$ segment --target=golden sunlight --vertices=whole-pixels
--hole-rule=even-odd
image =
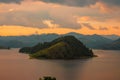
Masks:
[[[83,28],[77,30],[73,29],[63,28],[41,28],[43,29],[37,28],[28,27],[20,26],[0,26],[0,36],[16,36],[25,35],[29,35],[36,34],[37,31],[37,34],[42,34],[46,33],[44,34],[52,33],[63,34],[71,32],[75,32],[83,34],[90,34],[88,35],[93,34],[100,34],[104,35],[113,34],[120,35],[119,29],[114,29],[111,27],[109,27],[109,30],[101,30],[97,29],[95,30],[91,30],[87,28],[83,27]]]

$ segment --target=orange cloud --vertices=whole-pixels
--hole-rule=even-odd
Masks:
[[[16,36],[25,35],[29,35],[36,34],[36,31],[38,35],[39,34],[47,33],[45,34],[50,33],[64,34],[70,32],[75,32],[83,34],[90,34],[88,35],[93,34],[104,34],[102,35],[108,34],[106,35],[111,34],[113,34],[120,35],[119,29],[113,29],[113,27],[105,27],[110,29],[108,30],[101,30],[103,31],[99,30],[99,28],[95,30],[92,30],[88,28],[84,27],[81,29],[73,30],[75,29],[62,28],[58,27],[60,28],[44,28],[42,29],[29,27],[19,26],[0,26],[0,36]]]
[[[0,26],[0,35],[3,36],[11,36],[24,35],[28,35],[32,34],[39,29],[35,28],[33,28],[20,26]]]
[[[96,3],[97,4],[90,7],[74,7],[64,6],[56,4],[49,4],[36,0],[37,1],[31,0],[25,0],[19,4],[13,4],[15,3],[7,4],[0,4],[0,35],[28,35],[33,34],[37,31],[39,34],[44,33],[54,33],[63,34],[69,32],[76,32],[84,34],[108,34],[120,34],[119,30],[120,22],[119,24],[120,19],[119,16],[120,12],[119,8],[118,10],[115,10],[116,8],[112,6],[106,4],[102,2]],[[106,26],[109,30],[105,30],[105,29],[106,28],[102,28],[100,29],[104,29],[103,31],[101,30],[99,30],[99,26]],[[109,29],[109,26],[118,26],[118,27],[111,28]],[[111,11],[117,12],[117,14],[113,14],[109,12],[113,12]],[[84,24],[84,27],[82,23],[90,23],[88,24]],[[10,25],[19,25],[17,26],[8,26]],[[110,14],[102,14],[104,13],[108,13]],[[3,25],[9,25],[7,26],[1,26]],[[94,29],[95,27],[95,30],[91,30],[89,29]],[[99,12],[100,9],[102,13]],[[40,28],[42,29],[39,29]]]
[[[111,6],[105,3],[101,2],[98,2],[94,5],[89,6],[92,8],[97,8],[98,9],[103,13],[109,13],[114,12],[114,11],[119,9],[119,8],[115,6]]]
[[[100,25],[99,30],[108,30],[108,28],[106,27],[101,27]]]
[[[90,17],[88,16],[81,16],[83,17],[79,17],[78,16],[77,21],[89,21],[90,19]]]
[[[29,35],[36,34],[36,32],[39,34],[47,33],[51,33],[64,34],[70,32],[74,32],[76,31],[72,29],[62,28],[44,28],[42,29],[29,27],[19,26],[0,26],[0,36],[16,36],[25,35]]]
[[[43,23],[46,25],[50,28],[58,28],[60,26],[57,24],[53,22],[55,21],[51,20],[43,20]]]
[[[93,23],[99,22],[99,19],[97,17],[89,16],[75,16],[75,17],[77,21],[77,23],[87,23],[85,22],[89,23],[93,22],[91,23],[95,22]]]

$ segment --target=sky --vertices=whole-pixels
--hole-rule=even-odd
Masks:
[[[109,35],[113,34],[120,35],[120,0],[0,0],[0,36],[11,36],[28,35],[35,34],[52,33],[63,34],[71,32],[75,32],[83,34],[92,34]]]

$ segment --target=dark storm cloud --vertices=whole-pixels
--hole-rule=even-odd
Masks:
[[[120,0],[102,0],[102,2],[108,4],[109,5],[113,5],[120,6]]]
[[[82,7],[96,4],[98,2],[107,3],[105,4],[111,5],[120,6],[120,0],[31,0],[34,1],[40,1],[48,3],[52,3],[65,5],[70,6],[78,7]],[[22,1],[27,1],[25,0],[0,0],[0,3],[20,3]]]
[[[48,3],[53,3],[65,5],[70,6],[78,7],[82,7],[96,4],[97,2],[101,2],[109,5],[116,6],[120,6],[120,0],[38,0],[41,1]]]
[[[19,3],[24,0],[0,0],[0,3]]]
[[[96,3],[96,0],[39,0],[47,3],[53,3],[65,5],[70,6],[79,6],[77,7],[82,6],[88,6]]]

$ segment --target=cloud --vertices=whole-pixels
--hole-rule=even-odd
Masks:
[[[65,5],[69,6],[80,7],[93,5],[97,3],[97,2],[101,2],[109,5],[112,5],[117,6],[115,5],[120,6],[120,0],[38,0],[41,1],[48,3],[53,3]]]
[[[92,5],[96,3],[96,0],[39,0],[47,3],[53,3],[65,5],[70,6],[74,6],[79,7],[88,6]]]
[[[109,5],[111,5],[120,6],[120,0],[102,0],[100,1]]]
[[[96,30],[96,28],[95,28],[89,23],[82,23],[83,26],[86,27],[91,30]]]
[[[51,20],[44,20],[43,23],[44,24],[48,26],[50,28],[58,28],[60,25],[53,22],[55,21]]]
[[[119,26],[113,26],[114,29],[119,29]]]
[[[95,22],[93,23],[98,22],[105,22],[105,21],[107,17],[104,17],[104,18],[96,15],[94,16],[75,16],[75,17],[77,21],[77,23],[85,23],[83,22],[88,23],[92,23]]]
[[[99,30],[108,30],[108,28],[106,27],[101,27],[100,25]]]
[[[44,11],[34,11],[36,12],[29,11],[25,10],[27,11],[14,11],[10,12],[12,11],[8,12],[0,13],[0,25],[11,25],[15,26],[13,25],[18,26],[32,27],[41,28],[47,28],[48,26],[44,24],[43,23],[42,21],[47,19],[51,19],[51,17],[50,17],[48,12]]]
[[[88,16],[80,16],[82,17],[76,16],[78,23],[83,21],[84,22],[91,20],[92,19]]]
[[[89,8],[90,7],[81,8],[71,7],[59,5],[59,7],[52,7],[56,5],[52,4],[48,4],[44,2],[38,1],[33,1],[25,0],[27,1],[23,1],[20,5],[16,4],[2,4],[0,7],[0,25],[16,25],[29,27],[46,28],[50,28],[50,25],[52,25],[51,28],[55,28],[56,26],[62,28],[67,28],[75,30],[78,30],[82,28],[83,26],[89,28],[91,30],[95,30],[95,27],[96,23],[99,27],[100,23],[101,23],[105,22],[106,18],[108,20],[113,20],[113,18],[118,18],[118,22],[119,20],[119,13],[116,15],[111,14],[107,15],[99,13],[98,10]],[[63,1],[67,1],[65,0],[59,0],[59,2]],[[68,0],[71,1],[77,1],[75,0]],[[15,0],[11,0],[12,3]],[[110,21],[106,21],[106,25],[108,22]],[[57,2],[57,1],[58,0],[54,1]],[[78,2],[80,1],[78,0],[77,0]],[[87,1],[89,2],[91,0]],[[51,1],[53,0],[48,0]],[[78,17],[73,17],[76,16]],[[88,0],[84,0],[86,1]],[[93,26],[94,24],[94,28]],[[104,26],[103,24],[102,26]],[[19,1],[20,3],[20,0]],[[85,24],[82,24],[83,23]],[[53,26],[55,27],[52,27]]]
[[[30,27],[45,28],[50,28],[50,25],[54,26],[54,27],[59,25],[59,27],[63,28],[76,29],[80,29],[81,27],[81,25],[77,23],[75,18],[73,18],[73,13],[71,12],[76,12],[72,10],[74,9],[67,10],[69,9],[65,9],[65,7],[61,8],[52,7],[52,5],[49,5],[45,3],[43,3],[39,1],[37,2],[29,2],[31,3],[25,2],[20,5],[14,4],[9,4],[9,7],[8,4],[3,4],[0,8],[0,9],[4,9],[2,10],[4,11],[0,12],[0,25],[11,25],[15,26],[13,25],[19,26],[17,25],[22,26]],[[24,8],[28,6],[29,3],[29,7],[28,8]],[[46,21],[46,20],[50,20],[51,21]]]
[[[13,12],[15,11],[11,12],[3,13],[0,14],[0,25],[14,25],[19,26],[17,25],[22,26],[30,27],[45,28],[54,28],[58,27],[65,28],[76,29],[80,29],[81,27],[81,25],[76,22],[74,18],[70,15],[63,16],[66,14],[63,15],[63,14],[60,13],[55,15],[54,14],[50,14],[50,13],[45,11],[31,12],[27,11],[23,12],[24,11],[20,12],[22,11]],[[60,17],[56,15],[60,15],[61,14],[61,15]]]
[[[23,1],[40,1],[48,3],[52,3],[64,5],[78,7],[82,7],[87,6],[94,5],[99,2],[104,3],[110,5],[114,6],[112,5],[116,6],[120,6],[120,0],[0,0],[0,3],[19,3]]]
[[[19,3],[24,0],[0,0],[0,3]]]
[[[94,5],[92,5],[89,7],[100,10],[100,12],[105,13],[112,13],[110,12],[115,13],[119,11],[119,9],[120,6],[118,5],[110,4],[105,2],[99,1],[101,2],[98,2]]]
[[[114,12],[115,13],[116,11],[117,13],[120,7],[120,0],[37,0],[40,1],[47,3],[50,3],[62,5],[73,7],[91,7],[89,8],[95,7],[93,8],[97,9],[103,13],[109,13]]]

